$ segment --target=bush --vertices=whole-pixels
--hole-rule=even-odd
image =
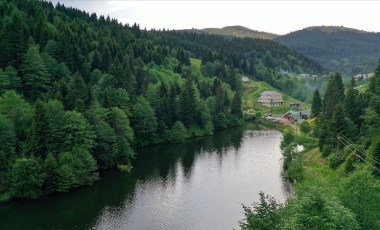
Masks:
[[[281,217],[279,211],[283,206],[274,199],[274,198],[264,194],[263,192],[260,192],[260,202],[254,203],[252,208],[250,207],[243,206],[245,217],[241,222],[240,220],[240,226],[242,230],[260,229],[261,230],[273,230],[280,229]]]
[[[340,152],[338,152],[330,154],[328,158],[329,164],[330,167],[334,169],[338,168],[340,164],[342,164],[343,163],[345,158],[344,159],[344,155]]]
[[[282,211],[282,218],[281,229],[296,230],[316,229],[355,230],[360,228],[353,212],[348,208],[344,206],[335,198],[322,189],[317,187],[303,187],[302,190],[299,189],[295,198],[289,199],[285,207]]]
[[[304,121],[306,122],[303,122],[300,126],[301,133],[302,132],[306,134],[310,133],[312,129],[310,125],[309,126],[308,122]]]
[[[243,120],[248,121],[255,121],[256,117],[257,118],[254,114],[247,112],[243,112]]]
[[[293,129],[292,128],[288,128],[284,130],[283,135],[283,139],[281,143],[281,148],[283,149],[287,146],[293,143],[294,143],[295,139],[295,134]]]
[[[304,179],[302,163],[302,157],[299,155],[297,155],[294,160],[291,161],[288,166],[287,174],[287,178],[291,180],[292,181],[301,181]]]
[[[221,112],[217,114],[214,120],[214,124],[215,128],[219,130],[222,129],[226,129],[227,127],[228,120],[227,119],[225,114]]]
[[[43,183],[43,179],[41,175],[42,170],[41,165],[36,159],[32,158],[18,158],[12,166],[11,171],[11,192],[14,197],[25,198],[35,198],[41,195],[41,187]]]
[[[322,155],[324,158],[328,157],[331,153],[332,151],[331,146],[327,145],[324,145],[322,151]]]
[[[177,121],[172,127],[169,131],[169,133],[168,140],[173,143],[177,143],[182,142],[190,137],[189,133],[183,123],[179,121]]]
[[[233,127],[241,125],[242,123],[241,119],[240,119],[237,117],[233,115],[229,115],[228,118],[228,127]]]
[[[11,200],[11,194],[9,193],[2,193],[4,194],[0,194],[0,203],[5,202],[7,202]]]
[[[350,173],[354,171],[355,170],[354,161],[351,155],[347,160],[346,163],[345,167],[345,171],[346,173]]]

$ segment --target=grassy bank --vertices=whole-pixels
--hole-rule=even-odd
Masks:
[[[303,182],[299,184],[296,184],[296,189],[298,185],[299,186],[312,185],[316,185],[324,188],[335,195],[337,195],[338,191],[337,185],[340,181],[344,174],[341,169],[334,170],[330,168],[327,159],[323,158],[321,153],[318,148],[314,148],[301,153],[300,155],[302,159],[303,177]]]

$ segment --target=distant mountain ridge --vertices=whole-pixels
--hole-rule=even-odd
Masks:
[[[380,33],[369,32],[361,30],[339,26],[314,26],[305,28],[301,30],[295,31],[285,35],[280,35],[254,30],[241,26],[228,26],[221,28],[206,28],[197,31],[229,37],[241,37],[258,38],[272,40],[276,41],[320,63],[326,70],[343,72],[348,75],[354,75],[360,73],[365,73],[372,72],[376,66],[380,57]]]
[[[371,33],[363,30],[362,30],[351,28],[346,27],[342,26],[311,26],[303,29],[301,30],[312,31],[320,31],[329,33],[338,32],[343,32],[343,31],[347,32],[364,33]]]
[[[240,26],[225,26],[227,27],[219,28],[207,28],[199,30],[207,33],[225,36],[231,36],[244,38],[243,37],[255,38],[266,39],[271,40],[279,35],[271,33],[260,31],[250,29],[246,27]]]
[[[291,48],[310,58],[315,60],[328,70],[337,70],[350,75],[361,73],[366,73],[374,70],[380,57],[380,33],[369,32],[340,26],[313,26],[281,36],[274,38],[274,40]]]

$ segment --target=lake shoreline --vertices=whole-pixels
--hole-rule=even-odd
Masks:
[[[213,136],[178,144],[150,146],[139,150],[133,170],[129,173],[122,173],[116,170],[106,170],[101,172],[101,178],[91,186],[82,187],[71,192],[42,197],[35,200],[18,200],[0,205],[0,212],[7,221],[0,224],[6,229],[28,225],[29,229],[40,229],[39,221],[47,228],[72,229],[74,225],[86,229],[103,229],[113,225],[117,229],[138,229],[137,225],[147,229],[166,229],[156,225],[157,223],[179,229],[187,229],[191,226],[198,226],[197,229],[213,228],[224,229],[238,228],[238,221],[243,218],[241,204],[249,204],[256,201],[260,189],[275,196],[284,203],[290,194],[288,183],[283,180],[282,173],[283,168],[281,159],[280,144],[283,135],[277,130],[269,128],[265,130],[259,129],[257,123],[247,123],[242,126],[218,132]],[[54,214],[53,210],[66,210]],[[140,219],[144,215],[148,219]],[[219,219],[223,215],[223,222]],[[190,221],[197,219],[196,223]],[[150,210],[156,210],[153,214]]]

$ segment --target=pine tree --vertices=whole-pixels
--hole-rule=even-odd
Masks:
[[[115,131],[110,125],[108,121],[107,116],[109,116],[109,110],[103,108],[99,106],[92,106],[89,111],[86,112],[86,117],[92,126],[96,136],[94,145],[92,149],[92,153],[98,164],[100,168],[107,168],[114,167],[117,163],[117,155],[118,151]]]
[[[345,97],[344,91],[345,91],[343,82],[342,77],[343,76],[339,73],[336,73],[334,76],[336,95],[339,102],[342,102],[344,99],[344,95]]]
[[[79,148],[86,150],[90,150],[94,143],[95,136],[93,131],[90,125],[86,119],[85,119],[81,113],[74,111],[67,111],[64,115],[64,124],[61,128],[61,132],[62,132],[64,136],[62,140],[56,140],[62,142],[64,147],[64,151],[72,151]]]
[[[56,160],[53,154],[49,153],[46,158],[44,162],[43,168],[44,178],[45,176],[44,182],[42,186],[43,190],[43,192],[47,194],[53,192],[58,191],[59,187],[59,179],[58,165]]]
[[[374,139],[371,146],[370,145],[369,154],[370,161],[373,165],[373,174],[378,177],[380,176],[380,139],[377,137],[375,137],[375,141]]]
[[[32,44],[28,49],[26,54],[23,57],[23,61],[21,67],[23,86],[24,92],[26,96],[32,100],[36,100],[43,93],[47,92],[49,87],[49,79],[45,65],[42,59],[38,50],[38,46]]]
[[[215,113],[225,112],[226,108],[226,100],[225,96],[226,96],[224,89],[223,89],[221,81],[219,79],[215,79],[213,83],[213,91],[215,98],[216,102]]]
[[[65,134],[62,127],[64,126],[66,120],[65,117],[65,112],[62,104],[57,100],[50,100],[44,104],[44,120],[46,123],[47,135],[45,135],[47,152],[50,152],[56,155],[65,151],[64,142]]]
[[[157,121],[155,113],[153,109],[147,101],[147,100],[142,97],[139,97],[136,104],[132,107],[132,117],[131,122],[133,129],[135,133],[135,142],[137,146],[144,146],[148,144],[152,143],[156,136],[157,126]]]
[[[15,155],[15,149],[16,137],[13,125],[9,119],[5,116],[0,114],[0,144],[1,142],[0,149],[0,193],[7,192],[9,189],[9,178],[8,174],[9,170],[9,166],[10,162],[13,162]]]
[[[174,84],[173,84],[170,89],[169,102],[170,107],[171,121],[169,125],[175,124],[174,123],[174,122],[179,120],[179,107],[177,97],[177,89]]]
[[[69,96],[70,89],[69,85],[66,80],[65,78],[64,78],[60,80],[57,87],[56,98],[57,99],[62,103],[65,109],[69,109],[69,103],[71,107],[71,101],[70,103],[68,94]]]
[[[232,101],[231,110],[231,114],[234,115],[239,118],[242,118],[241,97],[241,95],[240,90],[237,90]]]
[[[156,115],[158,123],[158,131],[162,131],[162,130],[167,128],[168,127],[172,124],[172,115],[171,108],[169,100],[170,100],[169,92],[165,83],[161,83],[161,84],[158,90],[158,102],[156,108]]]
[[[375,71],[375,75],[370,79],[369,88],[370,92],[377,95],[380,95],[380,60],[379,58],[379,63]]]
[[[46,118],[44,105],[42,101],[41,100],[37,100],[35,104],[34,115],[32,123],[31,139],[30,137],[31,144],[30,144],[33,154],[36,156],[46,157],[47,151],[47,147],[46,145],[47,141],[48,129],[48,125],[46,122]]]
[[[10,89],[12,89],[18,92],[22,91],[21,90],[21,80],[17,73],[17,71],[14,67],[10,66],[9,66],[5,69],[4,73],[9,77],[10,83]]]
[[[115,160],[116,164],[125,164],[130,162],[134,155],[134,153],[131,147],[131,143],[132,143],[134,138],[133,131],[130,126],[130,122],[128,116],[120,109],[115,107],[110,110],[108,117],[110,126],[114,129],[115,137],[117,148],[117,154]]]
[[[0,56],[0,66],[4,68],[9,65],[11,65],[18,68],[21,63],[22,56],[25,52],[27,48],[27,40],[29,36],[29,30],[23,15],[19,10],[15,9],[11,13],[9,18],[5,18],[2,32],[1,36],[0,51],[1,49]]]
[[[196,95],[196,91],[195,87],[191,78],[188,78],[186,82],[183,90],[180,97],[180,110],[181,120],[186,127],[189,127],[195,120],[196,112],[195,114],[195,109],[197,100]]]
[[[342,81],[341,75],[337,72],[334,76],[330,77],[327,88],[325,93],[323,106],[324,104],[323,110],[324,114],[328,117],[331,117],[334,112],[337,105],[341,103],[343,103],[344,97],[344,87]]]
[[[352,77],[350,85],[347,90],[346,93],[345,99],[344,100],[344,104],[346,115],[349,118],[356,124],[360,123],[359,122],[360,116],[361,115],[359,110],[360,108],[358,104],[357,105],[358,99],[358,91],[354,88],[355,86],[355,79],[353,78]]]
[[[108,46],[107,45],[103,48],[102,53],[100,65],[100,70],[105,71],[107,71],[110,66],[112,60],[111,60],[112,58],[111,53]]]
[[[123,67],[118,58],[116,57],[112,63],[109,68],[109,74],[113,75],[115,80],[113,83],[114,83],[114,85],[110,85],[113,86],[115,88],[121,88],[126,89],[128,83],[126,78],[125,77]]]
[[[135,95],[136,91],[137,83],[135,75],[135,73],[134,60],[133,53],[132,50],[129,57],[126,56],[123,61],[123,68],[124,72],[123,74],[123,78],[125,82],[125,88],[130,95]]]
[[[0,69],[0,95],[1,95],[11,88],[11,84],[9,76]]]
[[[89,94],[88,89],[82,77],[78,74],[76,74],[72,80],[71,80],[69,88],[70,89],[67,96],[67,100],[68,108],[72,110],[74,109],[78,111],[83,112],[90,104],[90,98]]]
[[[313,117],[317,117],[320,113],[322,109],[322,102],[320,94],[318,89],[316,89],[313,95],[312,103],[311,108],[311,116]]]

